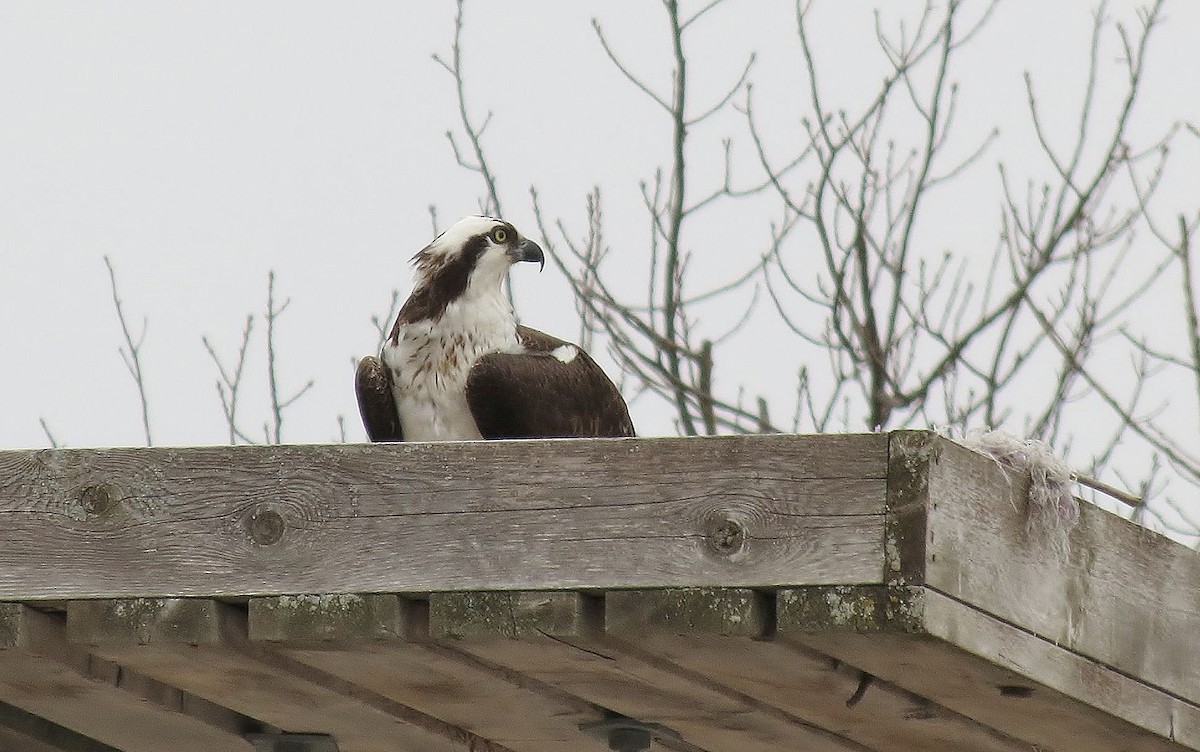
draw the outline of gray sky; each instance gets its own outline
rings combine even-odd
[[[267,270],[277,271],[277,293],[293,301],[279,323],[278,350],[284,391],[316,384],[288,413],[284,439],[314,443],[338,439],[337,415],[345,415],[351,441],[363,439],[353,400],[351,360],[376,348],[370,315],[384,312],[392,289],[409,290],[408,258],[432,237],[428,206],[436,205],[442,226],[478,209],[479,180],[456,165],[444,133],[458,123],[452,83],[430,53],[449,54],[454,3],[56,3],[3,1],[0,6],[0,314],[3,318],[4,367],[0,369],[0,447],[44,447],[43,417],[61,443],[73,446],[141,444],[137,395],[116,348],[122,343],[102,258],[107,253],[115,264],[126,311],[137,327],[149,320],[143,351],[155,444],[205,444],[225,441],[213,366],[200,341],[206,334],[228,360],[233,357],[246,314],[264,309]],[[536,184],[550,215],[582,231],[584,193],[601,184],[617,263],[640,264],[648,226],[637,185],[667,160],[668,124],[654,104],[628,84],[605,58],[589,22],[597,16],[616,50],[662,92],[670,86],[670,57],[662,8],[646,2],[538,2],[469,3],[463,46],[474,114],[495,113],[485,138],[500,181],[505,218],[536,236],[527,189]],[[1009,0],[962,60],[961,151],[965,153],[995,124],[1003,129],[994,151],[942,202],[950,220],[929,238],[930,248],[991,253],[997,213],[995,161],[1002,158],[1037,174],[1020,75],[1032,71],[1054,135],[1066,139],[1074,125],[1086,63],[1091,3]],[[754,50],[755,104],[768,124],[769,147],[783,154],[796,140],[804,83],[790,5],[734,0],[700,21],[688,39],[697,108],[717,98]],[[1200,3],[1170,0],[1152,52],[1137,128],[1148,139],[1176,119],[1200,120]],[[880,79],[869,2],[826,2],[816,5],[817,54],[831,96],[851,107]],[[694,253],[698,287],[722,282],[764,250],[772,207],[753,203],[719,206],[684,239]],[[514,273],[519,308],[525,323],[570,338],[578,329],[566,284],[549,265],[542,276],[524,267]],[[758,178],[741,117],[732,111],[696,129],[689,154],[698,195],[721,179],[721,138],[735,138],[735,178]],[[761,337],[728,349],[722,377],[766,394],[789,389],[799,354],[773,352],[768,322]],[[262,320],[253,339],[243,406],[252,435],[266,418]],[[631,405],[642,434],[672,433],[667,413],[647,398]],[[1194,170],[1166,176],[1181,209],[1198,194]],[[1100,75],[1119,76],[1117,49],[1110,38]],[[1138,2],[1113,2],[1110,14],[1131,21]],[[886,3],[892,21],[920,3]],[[1198,164],[1195,139],[1178,162]],[[1111,91],[1100,90],[1101,106],[1112,106]]]

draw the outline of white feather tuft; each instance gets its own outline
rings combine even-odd
[[[566,344],[554,349],[551,353],[554,358],[565,364],[569,364],[573,362],[578,353],[578,349],[574,345]]]

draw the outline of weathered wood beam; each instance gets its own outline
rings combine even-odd
[[[888,682],[864,676],[860,670],[824,655],[773,640],[776,607],[770,595],[743,589],[690,589],[610,592],[605,597],[605,635],[656,653],[679,666],[689,668],[723,685],[875,749],[914,752],[942,752],[953,749],[980,752],[1028,752],[1029,745],[1002,734],[974,720]]]
[[[886,435],[530,441],[417,444],[9,451],[0,453],[0,600],[301,594],[310,593],[689,586],[756,586],[880,582],[882,575],[882,535],[887,455]]]
[[[1055,526],[1029,514],[1026,477],[925,431],[889,435],[468,443],[349,446],[0,452],[0,598],[67,603],[82,644],[104,644],[105,655],[179,669],[210,653],[228,675],[239,667],[318,695],[328,709],[346,701],[379,729],[401,720],[443,740],[464,728],[397,698],[399,677],[371,667],[372,650],[416,667],[410,643],[420,645],[434,679],[464,683],[475,670],[522,690],[487,722],[496,734],[536,696],[550,697],[571,721],[549,720],[541,744],[592,710],[605,707],[637,718],[640,710],[687,725],[686,740],[661,743],[718,749],[767,747],[801,728],[816,749],[888,746],[834,704],[808,705],[757,685],[726,656],[687,648],[713,643],[766,670],[774,657],[794,656],[789,670],[844,693],[855,680],[847,664],[879,676],[860,698],[901,730],[907,691],[932,704],[946,734],[979,732],[979,723],[1002,731],[978,748],[1020,740],[1068,750],[1102,743],[1109,730],[1149,749],[1199,748],[1200,657],[1193,640],[1200,631],[1200,554],[1085,504],[1075,525]],[[283,656],[248,638],[244,613],[205,599],[312,594],[430,593],[432,638],[377,634],[368,650],[321,636],[319,647],[290,642],[299,624],[284,625]],[[760,635],[726,634],[732,623],[695,621],[697,609],[682,614],[688,629],[637,610],[658,596],[614,593],[626,589],[712,587],[710,606]],[[381,614],[363,612],[338,626],[336,619],[310,625],[344,635],[378,626]],[[191,608],[216,612],[217,640],[178,617]],[[158,603],[153,618],[103,611],[132,603]],[[960,683],[934,681],[917,658],[942,671],[961,669]],[[76,599],[155,596],[160,600],[83,605]],[[758,591],[787,588],[777,614]],[[816,650],[846,664],[822,674]],[[466,710],[443,699],[443,712],[466,724]],[[1028,688],[1048,702],[1013,707]],[[610,592],[607,616],[598,599],[571,591]],[[808,628],[785,636],[785,617]],[[121,623],[105,633],[101,615]],[[206,692],[219,692],[215,669]],[[333,660],[331,650],[359,656]],[[394,594],[371,601],[401,603]]]
[[[1080,504],[1078,522],[1063,525],[1061,537],[1053,530],[1062,520],[1032,518],[1027,497],[1028,477],[943,439],[927,439],[925,498],[927,539],[922,578],[927,586],[1046,639],[1200,705],[1200,587],[1200,556],[1197,552],[1088,504]]]
[[[287,596],[252,599],[249,604],[249,636],[253,642],[281,651],[288,656],[521,752],[557,752],[568,749],[583,752],[603,752],[608,746],[580,730],[582,725],[603,719],[602,709],[540,686],[536,682],[495,668],[428,640],[428,604],[387,594],[363,595]]]
[[[249,752],[250,746],[241,735],[257,727],[249,719],[136,672],[122,669],[67,641],[62,620],[22,604],[0,604],[0,700],[50,721],[49,730],[59,725],[94,740],[93,744],[108,745],[129,752],[157,752],[166,748],[183,752]],[[52,739],[67,739],[74,745],[89,748],[85,742],[53,731]]]
[[[1091,752],[1098,749],[1124,749],[1151,752],[1179,752],[1183,749],[1200,749],[1200,708],[1106,666],[929,589],[909,587],[845,586],[780,590],[777,595],[776,636],[840,660],[1028,744],[1064,752]]]
[[[632,718],[661,725],[679,733],[686,742],[712,752],[776,752],[781,749],[803,749],[815,752],[866,752],[870,748],[718,684],[709,677],[679,667],[649,652],[605,636],[602,601],[578,593],[554,592],[433,593],[430,597],[430,635],[452,646]],[[656,742],[670,747],[670,737],[663,736]]]
[[[508,748],[452,726],[395,701],[304,664],[256,646],[248,640],[245,612],[235,607],[207,599],[79,600],[68,605],[67,626],[69,638],[124,666],[128,666],[259,719],[285,731],[330,734],[344,752],[453,752],[457,751],[508,752]]]

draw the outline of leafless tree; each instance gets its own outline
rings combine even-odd
[[[671,90],[661,93],[616,52],[604,24],[593,19],[597,41],[620,75],[656,104],[671,142],[661,167],[639,181],[648,227],[644,248],[608,248],[599,187],[584,199],[584,230],[547,216],[536,189],[530,192],[540,232],[577,295],[583,336],[603,335],[622,370],[671,406],[680,433],[855,430],[934,425],[958,430],[999,426],[1070,451],[1075,411],[1095,412],[1098,400],[1115,418],[1111,439],[1074,460],[1092,476],[1104,472],[1118,449],[1134,438],[1155,449],[1175,474],[1200,487],[1200,457],[1145,413],[1146,382],[1164,367],[1193,374],[1200,417],[1200,342],[1191,239],[1200,218],[1182,219],[1169,234],[1151,216],[1178,127],[1170,126],[1148,143],[1137,144],[1130,130],[1155,29],[1163,20],[1163,0],[1149,3],[1131,26],[1112,21],[1103,2],[1094,12],[1086,82],[1076,102],[1042,102],[1035,77],[1026,73],[1027,127],[1039,146],[1041,166],[998,162],[995,182],[998,229],[982,227],[973,254],[927,247],[931,230],[947,220],[948,194],[994,150],[999,134],[994,127],[973,130],[959,122],[956,71],[964,49],[986,30],[999,0],[927,2],[916,24],[892,24],[876,11],[873,32],[884,62],[882,81],[857,109],[840,104],[813,43],[813,2],[795,3],[795,41],[807,84],[799,94],[808,112],[793,143],[777,144],[778,129],[766,129],[756,106],[763,94],[751,82],[755,57],[729,72],[731,85],[713,101],[696,108],[688,65],[692,31],[730,3],[717,0],[686,14],[676,0],[664,0],[664,47],[672,53]],[[716,203],[750,199],[775,205],[767,244],[716,288],[695,292],[689,259],[709,250],[688,231]],[[793,339],[786,347],[801,359],[789,405],[750,386],[716,379],[722,347],[747,333],[744,324],[756,315],[761,289],[772,319]],[[758,179],[734,181],[734,137],[723,141],[724,180],[716,186],[698,186],[687,160],[689,138],[697,126],[732,107],[741,112]],[[1126,326],[1148,291],[1175,278],[1183,280],[1190,345],[1184,353],[1155,350]],[[1098,377],[1119,334],[1128,345],[1117,357],[1134,357],[1134,387],[1117,393]],[[1150,494],[1161,467],[1154,464],[1141,480],[1120,475],[1126,501]],[[472,139],[476,162],[463,165],[482,173],[489,205],[498,206],[495,174],[477,169],[487,161],[479,138]],[[460,55],[463,20],[460,2],[455,35],[455,80],[468,133]],[[640,259],[642,299],[627,297],[618,283]],[[1058,144],[1048,124],[1070,117],[1077,126],[1068,144]],[[1148,227],[1168,253],[1149,254],[1142,239]],[[700,309],[716,304],[722,325],[701,324]],[[1120,92],[1116,110],[1101,106],[1097,92]],[[1123,67],[1116,81],[1102,64],[1115,54]],[[980,265],[978,248],[991,248],[990,262]]]
[[[962,18],[964,3],[952,2],[938,9],[929,4],[915,32],[890,36],[877,25],[877,39],[892,67],[876,97],[859,114],[829,112],[810,44],[806,5],[797,7],[797,30],[811,86],[808,94],[816,117],[805,122],[806,136],[794,160],[780,167],[766,155],[750,96],[745,110],[761,164],[786,209],[765,277],[778,313],[798,338],[825,351],[834,372],[835,386],[819,399],[805,391],[811,425],[823,431],[844,395],[864,409],[864,424],[873,429],[915,423],[964,426],[1005,424],[1014,401],[1006,395],[1019,384],[1027,405],[1030,391],[1020,380],[1033,364],[1045,368],[1047,351],[1059,350],[1060,366],[1035,399],[1043,404],[1025,415],[1024,433],[1055,440],[1072,385],[1097,338],[1164,269],[1151,268],[1132,292],[1119,297],[1110,289],[1118,273],[1129,274],[1128,255],[1141,208],[1110,197],[1121,175],[1149,172],[1148,194],[1155,190],[1171,132],[1140,154],[1129,149],[1128,126],[1141,79],[1147,42],[1160,14],[1161,2],[1152,7],[1136,31],[1118,30],[1125,47],[1128,74],[1122,106],[1112,122],[1096,123],[1093,103],[1105,16],[1103,5],[1096,14],[1089,69],[1075,143],[1063,154],[1048,143],[1033,81],[1026,75],[1030,120],[1052,171],[1047,179],[1027,178],[1018,193],[1010,170],[1000,164],[1001,230],[988,274],[981,284],[970,279],[968,258],[948,251],[933,259],[919,247],[922,225],[940,220],[927,209],[935,196],[983,155],[996,132],[967,135],[978,142],[965,159],[951,162],[946,154],[956,131],[957,88],[948,76],[956,55],[986,24],[995,2],[969,21]],[[794,234],[819,248],[825,268],[814,284],[796,273]],[[888,126],[904,107],[922,126],[917,139]],[[814,305],[824,312],[819,330],[793,313]],[[1045,317],[1058,322],[1057,346],[1041,326],[1029,325]]]

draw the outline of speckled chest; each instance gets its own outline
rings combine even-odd
[[[476,305],[451,304],[438,319],[404,324],[384,347],[382,355],[385,365],[392,370],[393,391],[405,439],[411,441],[444,440],[467,440],[481,438],[467,403],[465,391],[468,373],[480,356],[493,352],[519,352],[521,347],[517,338],[515,322],[507,306],[499,302],[479,301]]]

